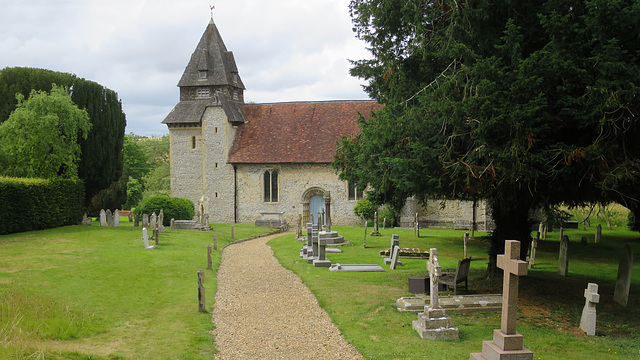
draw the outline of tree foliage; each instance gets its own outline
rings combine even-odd
[[[0,124],[0,173],[7,176],[51,179],[55,178],[78,179],[78,164],[81,149],[78,143],[78,137],[86,139],[91,128],[87,112],[78,108],[72,101],[67,91],[64,87],[53,84],[50,94],[43,91],[32,90],[27,101],[21,93],[17,94],[17,106],[6,121]]]
[[[529,210],[564,202],[575,205],[595,201],[635,202],[638,198],[629,191],[637,182],[640,149],[638,121],[640,89],[640,29],[637,25],[640,7],[635,0],[551,0],[535,2],[518,1],[400,0],[352,0],[350,7],[357,36],[368,43],[373,59],[354,61],[351,74],[367,80],[366,91],[385,106],[368,121],[361,120],[359,135],[341,140],[334,164],[343,179],[358,182],[359,188],[369,184],[374,188],[369,198],[379,204],[388,203],[397,211],[409,195],[424,200],[434,197],[489,200],[496,226],[492,242],[490,268],[495,264],[495,255],[502,252],[505,238],[523,240],[521,258],[526,254],[530,235],[528,219]]]
[[[122,153],[123,139],[126,120],[117,93],[98,84],[70,74],[41,69],[14,67],[0,70],[0,123],[6,121],[17,105],[16,94],[28,95],[32,89],[46,91],[50,91],[54,83],[68,88],[74,103],[81,109],[86,110],[92,125],[92,130],[86,139],[79,139],[82,154],[78,168],[78,175],[86,184],[86,203],[99,191],[118,181],[122,174]]]

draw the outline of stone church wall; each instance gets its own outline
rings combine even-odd
[[[172,128],[170,132],[170,160],[171,196],[176,197],[186,197],[192,200],[196,204],[202,193],[203,176],[202,167],[202,159],[203,145],[200,127],[181,127],[179,128]],[[195,135],[196,141],[196,146],[194,150],[192,140]]]

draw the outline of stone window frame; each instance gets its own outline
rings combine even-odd
[[[208,79],[208,71],[206,70],[199,70],[198,73],[198,80],[203,81]]]
[[[364,191],[362,190],[358,191],[356,184],[351,182],[347,182],[347,192],[348,200],[351,201],[356,201],[360,200],[365,197],[364,196]]]
[[[196,91],[196,98],[202,99],[203,98],[210,98],[211,96],[211,92],[210,88],[206,87],[198,87]]]
[[[279,203],[279,171],[276,169],[268,169],[263,172],[262,190],[264,203]]]

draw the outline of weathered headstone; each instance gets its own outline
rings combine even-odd
[[[595,238],[594,242],[597,244],[601,241],[602,235],[602,228],[601,224],[598,224],[596,227]]]
[[[368,223],[369,222],[365,221],[364,228],[364,233],[363,248],[366,248],[367,229]]]
[[[150,216],[149,223],[149,228],[154,229],[156,229],[157,225],[157,216],[154,211]]]
[[[534,268],[535,264],[535,260],[537,248],[538,240],[539,239],[535,238],[532,241],[530,250],[530,254],[528,260],[528,268],[530,269]]]
[[[589,283],[587,287],[584,292],[584,297],[586,298],[585,305],[583,309],[581,318],[580,327],[586,334],[592,336],[596,334],[596,304],[599,302],[598,285],[594,283]]]
[[[113,217],[112,213],[110,209],[107,209],[106,212],[106,223],[109,227],[113,226]]]
[[[207,261],[208,267],[207,265],[207,270],[212,270],[212,259],[211,255],[212,251],[212,246],[210,245],[208,246],[207,247]]]
[[[164,233],[166,232],[166,230],[163,224],[164,220],[164,216],[163,209],[161,209],[159,215],[158,214],[157,225],[158,231]]]
[[[383,219],[383,230],[386,229],[386,222],[387,218],[385,216]]]
[[[313,263],[314,267],[330,267],[331,265],[331,261],[326,258],[326,248],[327,240],[325,239],[320,239],[319,237],[318,242],[318,253],[317,258],[313,260]]]
[[[170,224],[170,230],[173,231],[174,229],[175,222],[175,218],[172,218]]]
[[[564,276],[568,276],[568,268],[569,262],[568,257],[569,237],[565,235],[562,239],[560,243],[559,252],[558,269],[557,271],[559,275]]]
[[[399,235],[397,234],[393,234],[391,238],[390,247],[392,250],[393,248],[393,246],[399,246]]]
[[[393,251],[395,247],[398,247],[398,257],[399,255],[399,235],[397,234],[393,234],[391,238],[389,252],[389,256],[388,258],[384,258],[384,262],[386,265],[390,265],[392,263],[392,259]],[[402,265],[401,261],[397,260],[396,261],[396,265]]]
[[[120,213],[118,209],[117,208],[114,212],[113,217],[113,227],[119,227],[120,217]]]
[[[153,249],[156,247],[152,245],[150,247],[149,242],[148,232],[146,227],[143,227],[142,230],[145,249]]]
[[[302,237],[302,215],[300,214],[298,214],[298,216],[296,224],[296,238],[299,239]]]
[[[311,249],[308,250],[307,255],[307,259],[308,263],[313,263],[314,260],[317,259],[319,252],[319,229],[322,227],[318,224],[314,224],[312,227],[312,244]]]
[[[81,224],[84,225],[89,225],[89,227],[92,223],[92,219],[89,217],[88,217],[86,213],[84,213],[83,218]]]
[[[140,224],[140,216],[137,212],[135,215],[134,213],[134,227],[138,227]]]
[[[204,285],[205,279],[205,275],[203,270],[199,270],[197,274],[198,276],[198,308],[200,312],[206,312],[205,291]]]
[[[147,214],[143,214],[142,217],[142,226],[145,227],[149,227],[149,215]]]
[[[633,261],[633,252],[629,244],[624,247],[623,253],[620,260],[614,294],[614,301],[625,307],[627,306],[632,277]]]
[[[533,360],[533,354],[530,350],[523,346],[523,337],[516,330],[518,287],[518,277],[527,275],[527,262],[519,260],[520,248],[520,241],[508,240],[505,243],[505,254],[497,256],[497,266],[504,270],[503,289],[502,312],[501,329],[494,330],[493,341],[483,341],[482,353],[473,353],[469,356],[471,360],[491,359],[512,360]]]
[[[155,245],[159,245],[159,231],[156,223],[156,227],[153,230],[153,236],[155,240]]]
[[[379,234],[378,216],[378,212],[376,211],[374,214],[373,225],[374,223],[374,229],[370,235],[373,236],[381,236],[380,232]]]
[[[419,215],[416,211],[414,223],[414,233],[419,239],[420,235],[419,216]]]
[[[130,211],[128,214],[128,219],[129,223],[133,222],[133,212]]]
[[[463,247],[464,245],[463,252],[463,258],[467,258],[467,242],[469,238],[469,233],[467,232],[465,232],[463,238]]]
[[[327,191],[324,196],[325,202],[325,229],[327,232],[331,231],[332,222],[331,215],[331,198],[330,193],[331,192]]]
[[[391,259],[390,268],[394,271],[398,263],[399,250],[400,250],[399,246],[394,246],[392,249]]]
[[[430,294],[430,304],[424,306],[424,312],[418,314],[418,319],[412,322],[413,329],[416,330],[423,339],[436,340],[459,340],[459,335],[458,328],[453,326],[450,317],[446,315],[445,310],[440,307],[439,302],[439,277],[441,271],[436,248],[430,248],[430,256],[427,265],[429,272]]]

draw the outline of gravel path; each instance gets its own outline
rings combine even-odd
[[[215,345],[220,352],[214,356],[217,360],[230,359],[364,359],[342,336],[325,311],[321,309],[314,295],[301,281],[298,276],[281,266],[273,255],[272,249],[265,244],[278,234],[229,246],[224,249],[218,273],[218,288],[213,312]]]

